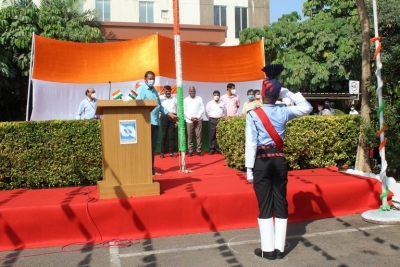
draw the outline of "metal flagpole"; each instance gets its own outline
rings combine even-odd
[[[176,77],[177,89],[178,116],[178,138],[180,161],[180,172],[190,172],[186,168],[185,158],[186,148],[186,138],[185,125],[184,112],[183,97],[182,74],[181,44],[180,37],[180,31],[179,8],[179,0],[173,0],[174,24],[174,32],[175,54]]]
[[[26,121],[30,120],[29,119],[29,112],[30,104],[29,106],[30,101],[30,97],[31,93],[30,92],[32,77],[33,60],[34,54],[34,32],[32,32],[31,50],[30,65],[28,85],[27,105],[26,108]]]
[[[368,211],[363,213],[362,216],[364,220],[373,223],[400,224],[400,212],[391,209],[387,201],[387,196],[389,191],[388,186],[388,179],[386,175],[387,165],[385,154],[385,147],[386,141],[384,133],[387,127],[384,121],[383,111],[385,106],[385,103],[382,97],[382,93],[383,83],[381,76],[382,65],[380,55],[381,45],[378,26],[377,4],[376,0],[373,0],[374,25],[375,33],[375,37],[370,40],[375,43],[376,50],[374,56],[376,64],[377,90],[378,99],[379,107],[378,112],[380,129],[378,133],[381,142],[379,147],[379,151],[381,159],[381,170],[379,175],[382,185],[382,192],[381,196],[382,202],[380,209]]]

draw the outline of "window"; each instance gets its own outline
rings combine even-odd
[[[139,22],[144,23],[153,23],[154,21],[154,11],[153,2],[141,1],[139,3]]]
[[[247,8],[245,7],[235,7],[235,38],[239,38],[239,34],[242,30],[247,28]]]
[[[96,0],[96,6],[95,8],[99,16],[99,19],[102,21],[109,21],[111,20],[110,1],[111,0]]]
[[[214,6],[214,25],[219,26],[226,26],[226,6]]]

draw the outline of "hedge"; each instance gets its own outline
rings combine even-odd
[[[47,188],[95,184],[102,177],[102,166],[100,120],[67,120],[59,121],[10,122],[0,122],[0,189],[31,188]],[[308,116],[290,121],[287,126],[287,134],[285,138],[285,154],[290,167],[294,169],[314,168],[335,165],[340,166],[345,163],[351,165],[355,160],[360,121],[360,116]],[[240,170],[244,169],[245,121],[244,117],[228,117],[220,119],[217,129],[218,142],[225,156],[227,166]]]
[[[43,121],[21,122],[4,122],[0,123],[0,189],[29,188],[38,188],[61,187],[77,185],[86,185],[93,184],[101,178],[102,168],[101,142],[100,131],[100,122],[97,120],[86,120],[78,121],[73,120],[69,121]]]
[[[290,168],[295,169],[302,169],[323,167],[336,165],[341,167],[344,163],[349,165],[354,164],[356,156],[357,144],[360,128],[361,121],[360,116],[347,115],[341,116],[307,116],[289,121],[287,125],[286,135],[284,139],[285,146],[284,153]],[[244,152],[245,142],[245,118],[241,117],[228,117],[219,120],[217,128],[217,138],[220,146],[226,158],[226,163],[228,167],[243,170],[245,158]]]

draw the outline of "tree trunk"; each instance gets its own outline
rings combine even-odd
[[[370,94],[367,89],[369,84],[368,80],[371,76],[370,43],[370,25],[367,12],[365,6],[364,0],[356,0],[358,13],[361,25],[362,35],[362,75],[360,87],[361,93],[361,116],[365,122],[362,123],[370,123]],[[360,131],[355,167],[355,169],[360,171],[367,172],[371,172],[369,157],[369,146],[366,142],[362,133],[362,131]],[[362,124],[361,128],[364,126]]]

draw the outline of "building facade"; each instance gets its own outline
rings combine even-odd
[[[179,0],[180,16],[180,22],[182,29],[182,40],[213,45],[235,45],[239,44],[239,32],[245,28],[254,27],[262,27],[270,24],[270,7],[269,0]],[[100,20],[103,21],[102,31],[108,41],[117,41],[135,38],[146,35],[157,33],[164,34],[167,32],[172,32],[166,35],[172,36],[173,18],[173,0],[85,0],[81,2],[80,10],[97,10]],[[40,0],[34,0],[39,6]],[[200,38],[195,38],[197,34]]]

